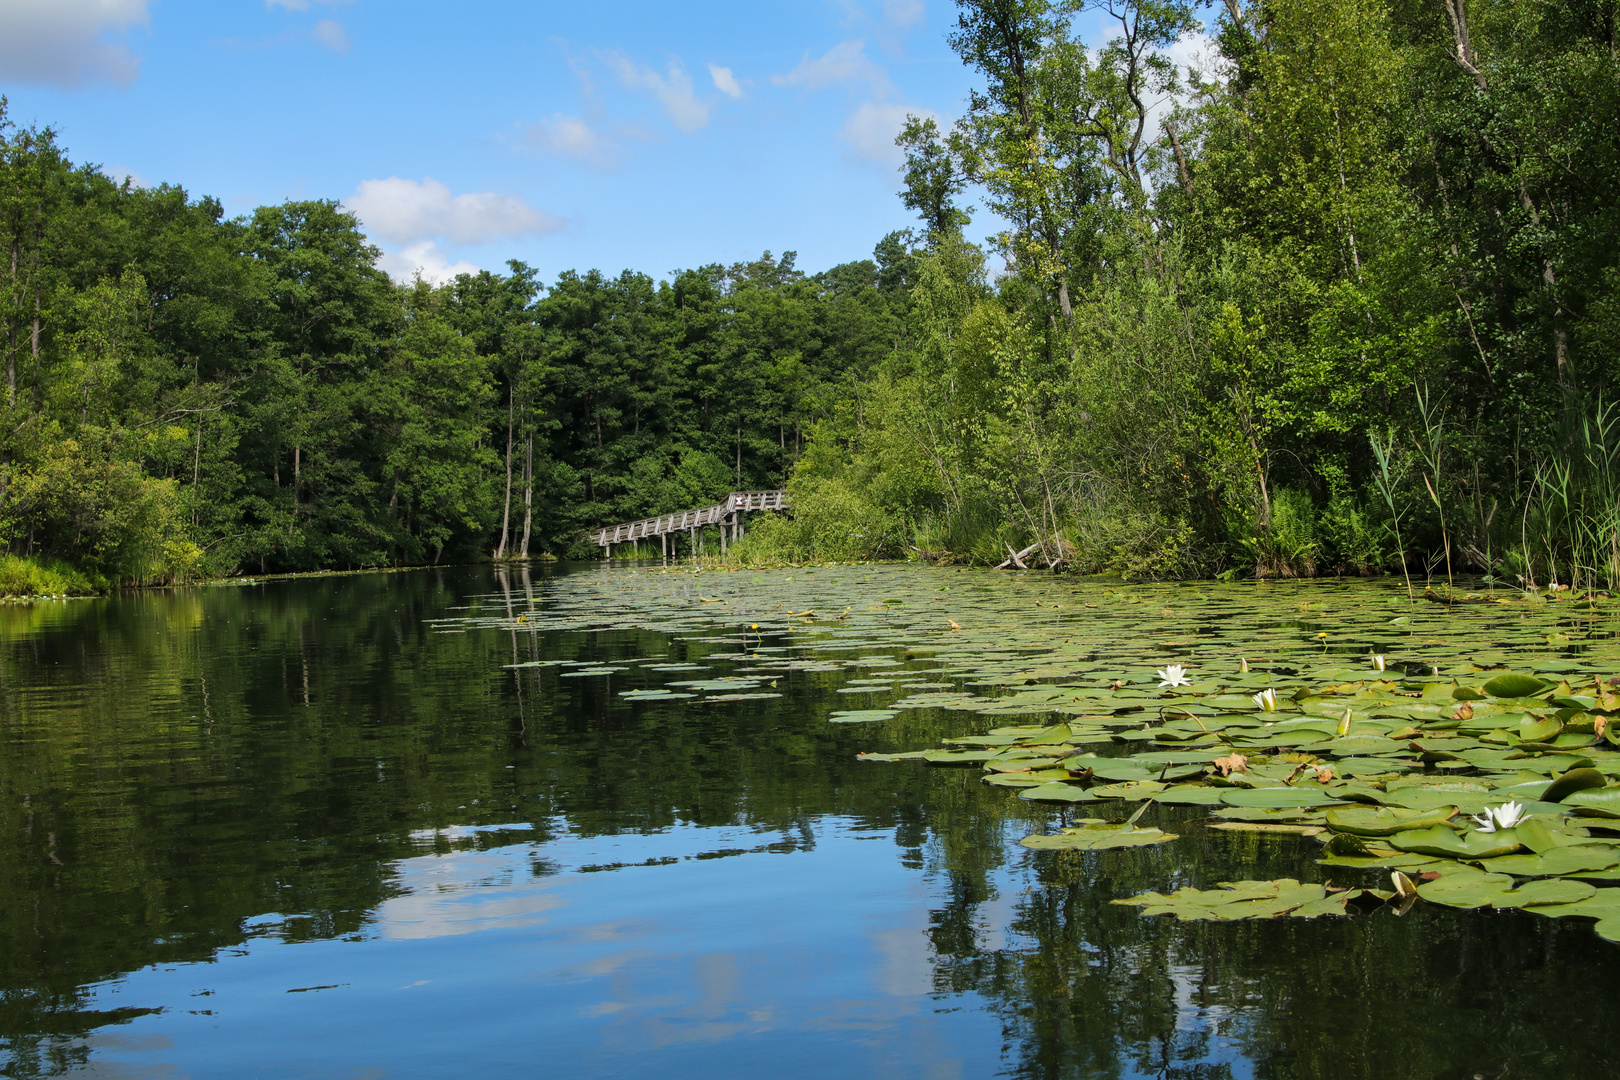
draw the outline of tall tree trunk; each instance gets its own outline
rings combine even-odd
[[[513,434],[515,385],[509,383],[509,409],[505,461],[505,490],[500,538],[494,557],[498,561],[504,559],[508,544],[512,487],[513,455]]]
[[[1173,124],[1167,126],[1178,170],[1180,184],[1186,194],[1192,195],[1192,183],[1183,148],[1176,128]]]
[[[1560,385],[1567,386],[1570,378],[1569,363],[1569,337],[1563,309],[1557,298],[1556,292],[1557,280],[1550,257],[1543,244],[1541,261],[1542,267],[1542,279],[1552,297],[1554,308],[1552,316],[1552,329],[1557,375]],[[1521,205],[1530,217],[1532,225],[1539,234],[1541,226],[1541,215],[1522,178],[1517,186]]]
[[[16,406],[16,313],[11,313],[7,326],[7,406]],[[14,235],[12,245],[10,270],[12,299],[17,300],[20,295],[18,280],[19,246],[20,242]]]
[[[532,456],[533,442],[533,435],[531,431],[527,436],[524,472],[524,516],[521,541],[520,557],[526,561],[529,556],[529,547],[531,531],[533,482]]]

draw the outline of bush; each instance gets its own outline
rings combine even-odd
[[[1384,537],[1388,534],[1383,517],[1374,512],[1361,500],[1349,494],[1338,494],[1333,497],[1318,518],[1318,528],[1323,541],[1325,559],[1341,570],[1352,570],[1364,576],[1380,572],[1388,557],[1384,548]]]
[[[1243,542],[1255,556],[1257,577],[1302,577],[1315,575],[1321,548],[1316,536],[1316,513],[1309,495],[1302,491],[1280,487],[1272,497],[1269,523]]]
[[[3,524],[12,546],[22,546],[28,557],[43,560],[71,560],[89,575],[127,584],[154,584],[183,580],[195,574],[204,554],[190,539],[183,498],[175,481],[149,476],[139,464],[110,453],[111,436],[103,446],[68,439],[53,444],[47,457],[22,470],[11,485]]]
[[[903,524],[883,511],[873,507],[837,480],[794,485],[791,516],[775,515],[752,522],[742,540],[728,552],[729,561],[754,562],[844,562],[898,557],[905,549]]]
[[[77,595],[92,595],[106,591],[108,587],[106,580],[85,573],[57,560],[39,560],[10,555],[0,555],[0,596]]]

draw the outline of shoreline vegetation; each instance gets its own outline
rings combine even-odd
[[[144,189],[69,160],[54,131],[0,122],[0,379],[0,587],[57,593],[236,576],[593,555],[587,528],[703,505],[732,490],[787,487],[792,515],[756,519],[729,557],[748,564],[899,560],[1108,573],[1130,580],[1387,574],[1415,583],[1481,576],[1527,589],[1620,586],[1620,250],[1619,31],[1612,3],[1230,0],[1207,26],[1176,0],[1120,0],[1082,41],[1075,3],[961,0],[948,41],[976,83],[954,123],[912,116],[901,133],[903,201],[918,223],[878,239],[870,256],[807,274],[791,252],[667,275],[565,270],[548,283],[522,262],[444,282],[390,282],[358,220],[334,200],[291,201],[228,219],[218,201],[169,184]],[[1193,69],[1168,59],[1202,39],[1209,44]]]

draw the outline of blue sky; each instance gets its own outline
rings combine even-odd
[[[420,267],[432,278],[521,257],[550,281],[565,268],[636,269],[661,277],[679,268],[796,249],[801,268],[813,271],[866,256],[883,233],[914,224],[899,200],[894,135],[908,111],[949,120],[960,112],[972,78],[944,42],[956,14],[951,0],[848,0],[567,3],[530,0],[0,0],[0,86],[16,123],[54,126],[72,156],[149,185],[165,181],[220,198],[231,215],[290,198],[337,198],[360,215],[396,277]]]

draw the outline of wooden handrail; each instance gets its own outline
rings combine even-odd
[[[599,546],[605,547],[642,538],[689,530],[721,522],[733,514],[742,512],[785,509],[790,502],[786,490],[733,491],[722,503],[594,529],[588,533]]]

